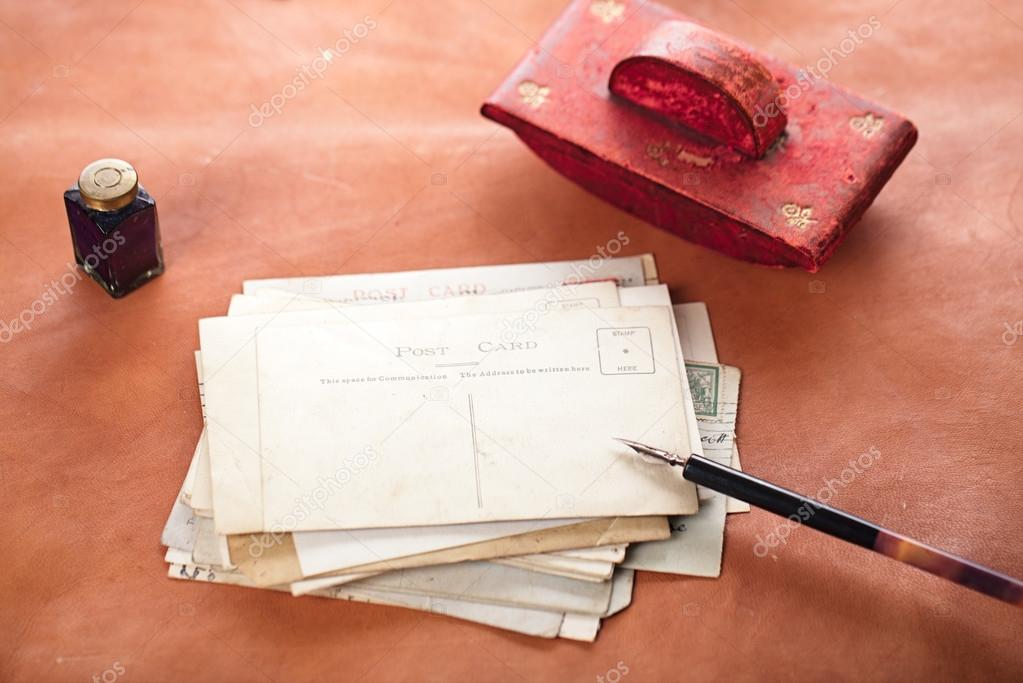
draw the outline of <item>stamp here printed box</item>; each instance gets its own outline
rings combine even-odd
[[[770,266],[797,266],[815,273],[860,218],[915,143],[918,131],[906,118],[706,28],[663,6],[635,0],[575,0],[483,105],[481,114],[513,130],[530,148],[557,171],[616,206],[684,238],[741,259]]]

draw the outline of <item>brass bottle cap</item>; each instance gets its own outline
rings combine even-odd
[[[79,190],[82,198],[89,207],[102,211],[115,211],[132,203],[137,196],[138,188],[138,179],[136,171],[128,162],[113,158],[107,158],[92,162],[81,172],[78,183]]]

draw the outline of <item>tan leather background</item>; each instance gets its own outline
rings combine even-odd
[[[771,558],[757,559],[752,546],[778,522],[764,512],[731,518],[719,581],[641,574],[630,609],[606,623],[595,645],[539,640],[414,612],[165,579],[159,535],[201,426],[192,359],[199,317],[221,314],[243,278],[373,271],[587,257],[621,229],[629,236],[628,253],[652,251],[676,298],[708,302],[722,359],[744,370],[739,432],[746,469],[796,489],[814,491],[863,451],[876,446],[883,457],[834,499],[849,510],[1011,573],[1023,574],[1023,424],[1020,420],[1023,344],[1006,331],[1023,316],[1023,85],[1023,7],[1011,1],[674,2],[691,16],[798,64],[810,63],[874,14],[882,27],[831,71],[832,80],[903,112],[921,128],[920,143],[831,262],[818,275],[756,268],[692,246],[613,209],[550,171],[506,131],[478,116],[478,105],[561,10],[559,2],[189,0],[73,3],[5,0],[0,7],[0,297],[3,321],[19,316],[63,272],[72,255],[61,195],[88,161],[111,154],[131,160],[159,204],[166,274],[120,302],[85,280],[37,316],[31,329],[2,345],[0,428],[0,680],[206,680],[594,680],[621,665],[625,680],[1021,680],[1023,612],[808,530],[800,530]],[[249,125],[250,113],[368,15],[376,26],[260,127]]]

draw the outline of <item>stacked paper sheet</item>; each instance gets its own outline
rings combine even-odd
[[[613,437],[636,438],[675,451],[701,453],[737,467],[734,431],[740,373],[718,363],[704,305],[672,305],[650,256],[396,273],[247,281],[225,316],[201,320],[197,367],[205,424],[163,535],[170,577],[409,607],[539,636],[594,640],[601,621],[630,604],[634,569],[704,576],[719,575],[726,510],[734,503],[683,480],[677,470],[637,458]]]

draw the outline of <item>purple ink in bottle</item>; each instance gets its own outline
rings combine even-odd
[[[76,262],[114,298],[120,298],[163,272],[164,268],[155,200],[139,185],[136,170],[126,161],[109,158],[92,162],[82,172],[77,183],[64,194]]]

